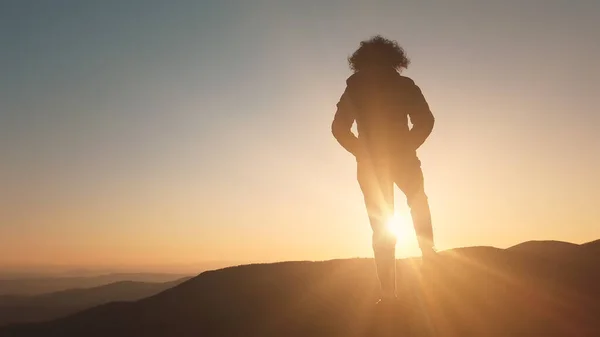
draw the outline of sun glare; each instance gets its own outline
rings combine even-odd
[[[404,236],[408,233],[406,233],[408,227],[412,227],[411,219],[401,214],[395,213],[388,221],[387,225],[387,229],[395,236],[400,240]]]
[[[419,253],[416,236],[410,214],[396,213],[388,220],[387,227],[388,231],[397,238],[397,247],[398,253],[403,256],[412,256],[419,255]]]

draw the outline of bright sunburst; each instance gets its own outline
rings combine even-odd
[[[397,239],[397,251],[402,256],[414,256],[420,254],[411,217],[409,214],[399,213],[395,213],[388,221],[387,228]]]

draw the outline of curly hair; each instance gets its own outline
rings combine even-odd
[[[380,35],[377,35],[367,40],[360,42],[360,46],[352,55],[348,57],[348,61],[350,69],[357,72],[371,66],[388,66],[400,71],[407,68],[410,62],[403,48],[399,45],[397,41],[384,38]]]

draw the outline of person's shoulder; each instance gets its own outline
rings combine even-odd
[[[346,79],[346,84],[349,85],[351,85],[360,81],[363,76],[364,75],[360,72],[356,72],[352,74]]]
[[[409,77],[405,76],[399,76],[398,85],[399,89],[407,93],[416,95],[420,94],[421,90],[419,86],[416,84],[414,80]]]
[[[415,81],[409,77],[401,75],[399,76],[398,77],[398,81],[400,84],[408,86],[412,86],[416,85]]]

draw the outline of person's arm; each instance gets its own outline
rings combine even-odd
[[[408,114],[413,125],[409,133],[412,144],[415,150],[417,149],[422,145],[432,132],[435,120],[435,119],[419,87],[411,80],[409,87],[408,98]]]
[[[333,135],[341,146],[349,152],[356,156],[358,153],[359,141],[357,137],[352,133],[351,129],[354,122],[355,121],[354,108],[346,92],[345,91],[337,105],[337,110],[331,127]]]

